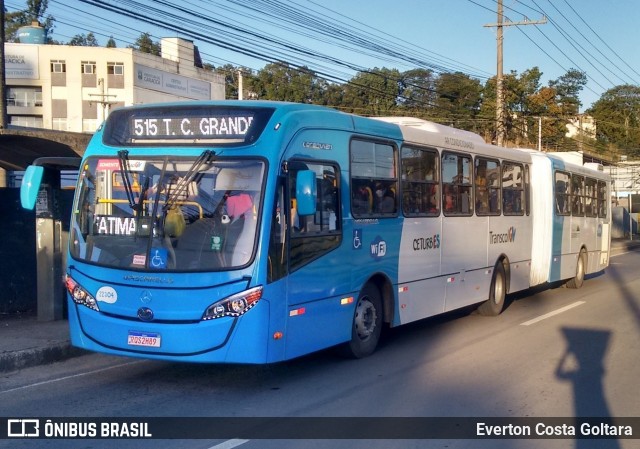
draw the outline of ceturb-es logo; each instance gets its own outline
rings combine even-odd
[[[516,233],[516,228],[512,226],[506,232],[502,233],[496,233],[492,231],[489,231],[489,244],[512,243],[515,241]]]

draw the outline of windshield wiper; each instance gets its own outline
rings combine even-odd
[[[215,152],[211,150],[205,150],[198,158],[185,174],[184,176],[179,179],[175,189],[169,192],[168,191],[167,200],[163,207],[163,212],[165,212],[173,207],[175,203],[181,196],[185,192],[188,196],[188,188],[190,184],[195,178],[203,165],[210,163],[215,155]]]
[[[128,152],[127,150],[119,150],[118,154],[120,169],[120,173],[127,197],[131,209],[136,210],[138,205],[134,197],[132,186],[130,181],[130,177],[131,173],[129,165]]]

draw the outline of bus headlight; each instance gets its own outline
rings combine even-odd
[[[202,318],[204,320],[210,320],[226,316],[237,317],[242,315],[255,306],[262,296],[263,288],[261,285],[233,295],[217,302],[209,306],[206,310]]]
[[[85,306],[95,311],[99,311],[96,299],[88,292],[75,281],[72,277],[67,274],[65,277],[64,282],[65,286],[71,297],[76,304],[80,304]]]

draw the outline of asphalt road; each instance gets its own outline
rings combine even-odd
[[[233,366],[181,364],[92,355],[72,359],[59,363],[5,374],[0,379],[0,416],[11,417],[436,417],[532,417],[541,420],[551,417],[591,416],[610,417],[640,417],[640,397],[637,384],[640,377],[640,279],[637,268],[640,264],[640,251],[615,255],[607,272],[589,279],[580,290],[550,288],[510,298],[509,308],[499,317],[487,318],[468,310],[430,319],[387,332],[380,348],[374,355],[362,360],[344,360],[330,351],[271,366]],[[211,440],[0,440],[0,447],[131,448],[263,449],[288,448],[576,448],[630,449],[640,447],[640,434],[633,439],[587,440],[571,439],[493,439],[399,440],[361,439],[339,440],[257,440],[234,438]],[[367,420],[350,421],[357,435],[368,434]],[[219,425],[215,418],[206,425]]]

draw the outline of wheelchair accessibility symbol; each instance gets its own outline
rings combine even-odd
[[[362,229],[354,229],[353,232],[353,249],[361,249],[362,247]]]
[[[152,248],[151,255],[150,263],[150,267],[156,269],[163,269],[167,267],[167,261],[168,253],[166,249],[162,248]]]

